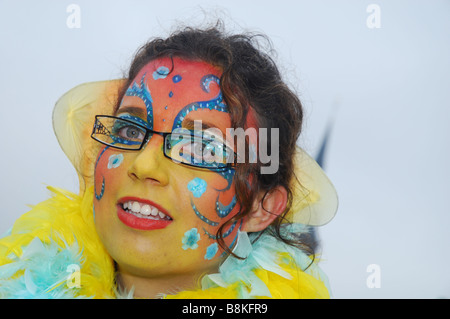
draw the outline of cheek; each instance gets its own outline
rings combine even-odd
[[[94,207],[97,214],[102,207],[102,206],[109,203],[113,200],[112,196],[114,195],[116,187],[120,182],[120,176],[122,176],[125,165],[124,164],[124,156],[123,154],[105,147],[99,154],[95,166],[95,194]]]
[[[237,204],[234,187],[228,183],[227,179],[215,174],[209,174],[207,178],[195,177],[187,183],[187,188],[189,192],[191,214],[194,221],[195,227],[187,230],[183,237],[183,250],[200,248],[204,253],[203,259],[208,260],[215,259],[221,255],[222,250],[218,243],[217,232],[221,226],[231,218],[238,212],[239,208]],[[230,248],[234,245],[241,222],[237,221],[223,228],[222,237],[226,246]],[[192,243],[191,247],[185,243]]]

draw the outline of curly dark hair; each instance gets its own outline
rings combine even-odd
[[[140,48],[135,55],[128,72],[122,91],[119,95],[119,104],[126,90],[142,68],[152,60],[164,57],[179,57],[192,60],[201,60],[219,68],[222,72],[220,83],[223,98],[229,109],[233,128],[245,128],[249,108],[253,108],[258,128],[279,128],[279,168],[274,174],[261,174],[262,162],[237,164],[234,179],[237,200],[241,210],[232,218],[219,228],[217,234],[218,242],[224,250],[238,258],[224,243],[222,235],[226,227],[250,213],[257,195],[263,192],[262,204],[266,195],[276,187],[281,186],[287,190],[288,199],[286,209],[265,231],[270,231],[272,235],[287,243],[298,247],[311,254],[315,251],[300,238],[295,240],[284,238],[280,231],[284,216],[290,211],[293,195],[291,188],[291,181],[294,177],[294,156],[297,140],[301,132],[303,117],[302,105],[298,97],[284,82],[279,70],[270,55],[261,48],[260,39],[269,41],[265,35],[252,33],[232,35],[226,34],[220,22],[213,27],[202,29],[187,27],[173,33],[167,38],[154,38]],[[271,141],[269,133],[267,149],[271,149]]]

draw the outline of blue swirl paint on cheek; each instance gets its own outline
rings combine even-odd
[[[95,192],[95,196],[97,200],[101,200],[104,194],[105,188],[105,179],[106,178],[102,177],[102,184],[100,194],[97,194],[96,190]]]
[[[96,189],[94,189],[95,198],[98,200],[101,200],[104,194],[105,188],[105,179],[103,175],[102,178],[102,184],[100,193],[98,194]],[[99,155],[95,164],[95,171],[96,169],[98,164],[105,151],[110,147],[108,146],[106,146],[101,152]],[[96,185],[95,180],[94,181],[94,185]]]
[[[233,232],[238,221],[235,221],[229,229],[228,231],[223,234],[222,234],[221,238],[225,238],[227,237]],[[217,236],[210,233],[203,227],[204,234],[206,234],[210,239],[217,240],[218,238]]]
[[[219,222],[213,221],[207,218],[203,215],[200,212],[195,205],[192,199],[192,197],[190,200],[191,206],[194,212],[198,218],[207,224],[211,226],[218,226],[219,224]]]
[[[227,247],[230,249],[232,249],[236,243],[237,241],[237,239],[239,235],[239,231],[241,230],[243,222],[243,220],[242,218],[237,232],[236,233],[236,234],[233,240],[229,246]],[[226,252],[223,252],[221,256],[222,257],[224,257],[226,254]]]
[[[230,204],[226,205],[222,204],[219,200],[219,196],[218,194],[216,201],[216,211],[217,215],[221,218],[224,218],[228,216],[234,208],[236,206],[237,202],[236,195],[234,195]]]

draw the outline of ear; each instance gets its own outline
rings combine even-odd
[[[264,194],[263,192],[256,198],[254,203],[252,212],[245,217],[242,230],[246,232],[256,232],[261,231],[268,227],[280,214],[284,212],[287,204],[287,192],[285,188],[281,186],[278,186],[267,193],[263,201],[261,201]]]

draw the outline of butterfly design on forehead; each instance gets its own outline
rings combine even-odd
[[[138,85],[135,81],[132,86],[128,88],[125,94],[125,96],[134,96],[138,97],[145,103],[147,114],[147,124],[149,125],[144,125],[150,128],[153,128],[153,104],[152,106],[153,100],[150,91],[146,83],[145,82],[146,73],[144,73],[140,81],[140,85]]]
[[[175,118],[173,124],[172,131],[178,128],[182,128],[182,123],[185,117],[192,111],[200,109],[205,109],[216,110],[222,112],[229,113],[228,106],[224,104],[221,91],[219,91],[218,95],[214,98],[210,100],[204,101],[200,101],[191,103],[182,108]],[[213,82],[219,85],[221,80],[215,75],[210,74],[202,77],[200,84],[203,91],[210,94],[210,84]]]

